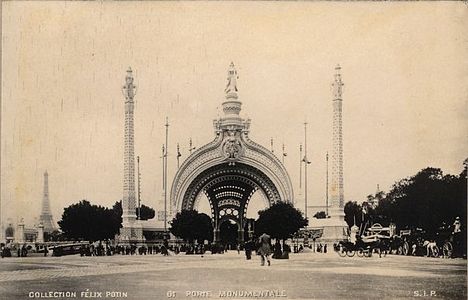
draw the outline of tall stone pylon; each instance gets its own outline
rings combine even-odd
[[[330,219],[324,228],[323,237],[329,241],[340,241],[348,238],[349,234],[349,229],[347,224],[344,220],[344,195],[343,172],[343,122],[342,124],[343,102],[342,96],[343,90],[343,84],[341,76],[341,68],[338,64],[335,68],[334,82],[332,83],[333,91],[333,98],[332,102],[333,108],[333,125],[332,142],[333,146],[331,160],[331,182],[329,187],[330,203],[330,207],[329,211]]]
[[[129,66],[125,80],[125,85],[121,88],[124,95],[125,111],[124,140],[124,176],[123,187],[122,216],[122,227],[120,230],[120,240],[124,242],[136,242],[142,240],[142,227],[136,219],[135,174],[134,140],[134,99],[136,88],[131,68]]]
[[[343,128],[342,119],[342,91],[343,83],[341,77],[341,68],[338,64],[335,69],[334,81],[332,85],[333,89],[333,131],[332,142],[333,146],[332,155],[332,172],[330,189],[331,203],[331,211],[330,215],[333,217],[337,217],[344,220],[344,197],[343,174],[343,137],[342,126]]]
[[[57,229],[57,227],[54,222],[52,214],[50,208],[49,192],[48,177],[48,173],[46,170],[44,173],[43,195],[41,212],[39,222],[43,225],[44,231],[45,232],[50,233]]]

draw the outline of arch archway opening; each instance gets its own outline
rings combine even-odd
[[[242,243],[244,239],[244,227],[248,218],[257,218],[258,211],[270,206],[271,204],[281,200],[278,190],[269,177],[253,166],[240,163],[232,164],[227,164],[223,163],[209,168],[197,176],[188,187],[184,195],[181,205],[182,209],[195,209],[201,213],[205,213],[212,217],[214,228],[214,242],[221,241],[221,225],[227,220],[231,220],[237,223],[237,242]],[[231,245],[235,244],[233,238],[222,238]],[[251,211],[247,217],[247,211],[248,207],[252,207]],[[223,230],[228,232],[233,231],[225,227]]]
[[[213,218],[210,203],[208,197],[203,193],[199,193],[199,194],[196,199],[194,205],[194,210],[198,211],[200,213],[204,213],[212,218]]]
[[[259,189],[254,192],[248,204],[247,203],[246,218],[249,219],[258,219],[258,211],[266,209],[270,206],[268,199],[263,192]],[[200,213],[204,213],[214,219],[212,212],[211,207],[208,197],[204,193],[200,193],[197,197],[194,203],[194,207],[193,209]]]
[[[219,227],[220,236],[220,240],[221,244],[226,248],[224,249],[232,249],[230,250],[236,249],[236,248],[240,241],[239,240],[239,228],[240,230],[239,224],[235,221],[231,219],[226,219],[221,222],[221,223]]]
[[[267,208],[270,206],[269,202],[262,190],[257,190],[252,196],[249,202],[247,207],[246,218],[249,219],[257,219],[258,217],[258,212]]]

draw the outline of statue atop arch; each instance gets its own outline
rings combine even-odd
[[[232,92],[236,92],[238,91],[237,86],[237,78],[238,80],[237,72],[234,66],[233,62],[232,61],[229,67],[227,80],[228,80],[225,90],[225,93],[228,94]]]

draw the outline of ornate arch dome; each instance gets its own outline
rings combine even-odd
[[[219,176],[224,176],[226,172],[233,176],[230,180],[225,177],[227,186],[234,181],[241,185],[246,183],[254,189],[260,189],[266,196],[270,204],[279,201],[293,202],[293,193],[291,181],[285,168],[279,159],[269,150],[249,139],[250,120],[241,118],[240,114],[242,102],[238,100],[237,87],[237,72],[232,62],[228,71],[228,81],[225,91],[225,100],[222,104],[224,116],[213,121],[215,137],[213,141],[199,148],[186,159],[176,173],[171,189],[170,198],[172,212],[184,209],[193,209],[197,195],[202,192],[209,193],[213,180]]]

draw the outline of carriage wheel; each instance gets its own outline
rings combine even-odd
[[[385,248],[384,250],[380,249],[379,248],[380,254],[383,258],[384,257],[387,255],[387,251]]]
[[[352,257],[354,256],[356,252],[354,251],[356,250],[347,250],[346,252],[347,256]]]
[[[409,255],[410,251],[410,247],[408,243],[408,242],[405,241],[402,246],[402,254],[406,256],[407,255]]]
[[[403,247],[401,246],[399,246],[397,250],[397,254],[399,255],[403,255]]]
[[[339,255],[339,256],[344,257],[346,256],[346,252],[344,248],[343,247],[339,247],[338,251],[337,251]]]
[[[363,248],[359,248],[357,251],[357,256],[359,257],[363,257],[364,255],[364,249]]]
[[[443,252],[444,257],[449,258],[451,258],[453,254],[453,246],[451,242],[446,242],[443,246],[442,252]]]

